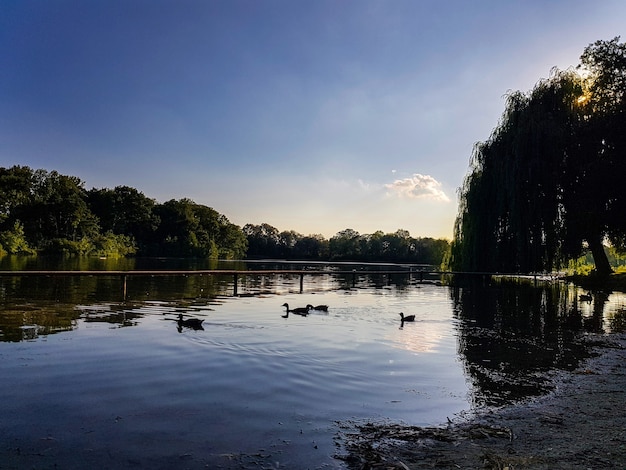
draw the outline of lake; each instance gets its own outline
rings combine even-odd
[[[580,289],[560,282],[476,281],[453,287],[405,273],[407,266],[302,264],[264,262],[196,262],[191,269],[325,269],[329,275],[305,276],[301,291],[299,275],[241,276],[235,291],[232,276],[185,276],[129,278],[127,299],[121,299],[118,277],[0,278],[0,397],[0,468],[295,468],[299,469],[344,468],[341,430],[358,423],[395,421],[415,425],[438,425],[479,408],[498,406],[546,393],[555,385],[536,372],[572,369],[588,354],[585,344],[575,340],[580,333],[622,331],[626,299],[621,293],[593,293],[591,301],[580,300]],[[66,269],[190,269],[184,260],[73,261]],[[313,311],[307,316],[285,315],[284,302],[293,308],[327,303],[329,312]],[[202,329],[185,328],[177,323],[178,314],[203,320]],[[5,269],[41,269],[42,260],[32,261],[1,265]],[[417,316],[414,322],[401,323],[399,312]],[[356,277],[332,273],[355,269]],[[397,268],[397,276],[375,272]]]

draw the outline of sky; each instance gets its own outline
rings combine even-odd
[[[267,223],[279,229],[330,237],[347,228],[363,234],[408,230],[412,237],[452,238],[460,188],[467,173],[474,144],[488,139],[503,112],[507,92],[528,91],[554,67],[565,69],[576,66],[585,47],[598,40],[608,40],[625,33],[626,3],[622,0],[448,0],[0,0],[0,167],[19,165],[80,177],[86,189],[130,186],[160,203],[184,197],[213,208],[238,225]]]

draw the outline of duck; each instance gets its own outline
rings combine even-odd
[[[586,293],[588,294],[583,294],[579,295],[579,300],[582,301],[591,302],[593,299],[591,292]]]
[[[399,314],[401,317],[401,321],[404,322],[411,322],[415,321],[415,315],[404,316],[404,314],[405,313],[401,312]]]
[[[322,311],[327,312],[328,310],[328,305],[320,305],[314,306],[310,304],[309,303],[306,307],[310,310]]]
[[[191,318],[187,319],[183,319],[183,315],[179,313],[179,317],[177,321],[177,322],[180,327],[186,327],[194,329],[201,329],[202,327],[203,319]]]
[[[281,306],[286,307],[286,314],[293,313],[299,315],[304,316],[308,315],[309,311],[309,307],[308,306],[303,308],[301,307],[293,309],[290,309],[288,303],[281,304],[283,305]]]

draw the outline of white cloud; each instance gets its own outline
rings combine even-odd
[[[384,185],[388,190],[388,194],[395,194],[400,197],[404,197],[414,199],[428,199],[436,201],[446,202],[450,201],[449,197],[440,189],[441,183],[436,180],[432,176],[415,173],[412,177],[396,180],[392,183]]]

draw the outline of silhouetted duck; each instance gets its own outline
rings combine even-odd
[[[308,315],[309,311],[309,307],[300,308],[290,309],[288,304],[286,303],[282,304],[282,306],[287,308],[286,309],[286,314],[293,313],[299,315],[304,316]]]
[[[403,322],[411,322],[415,321],[415,315],[404,316],[403,312],[400,312],[401,320]]]
[[[179,317],[177,322],[180,327],[185,327],[195,329],[202,329],[202,324],[204,320],[195,318],[183,319],[183,315],[179,313]]]
[[[583,294],[579,295],[579,300],[582,301],[591,302],[593,299],[591,292],[586,293],[588,294]]]
[[[309,303],[306,307],[310,310],[322,311],[327,312],[328,310],[328,305],[320,305],[314,306],[310,304]]]

